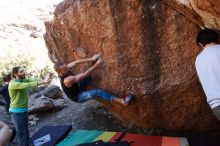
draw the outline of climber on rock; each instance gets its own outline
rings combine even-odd
[[[106,101],[117,103],[118,103],[124,106],[127,106],[133,97],[132,95],[127,96],[124,98],[119,98],[108,93],[107,92],[100,89],[86,90],[85,91],[85,86],[87,86],[91,81],[91,73],[98,67],[102,64],[103,64],[103,60],[99,54],[97,54],[93,56],[94,57],[84,59],[80,59],[72,62],[68,64],[65,64],[61,62],[57,62],[54,64],[54,68],[60,78],[61,86],[64,92],[72,101],[77,102],[83,102],[96,98],[100,98]],[[75,75],[69,70],[79,64],[87,62],[93,62],[96,61],[96,63],[84,72],[76,75]]]
[[[220,51],[219,36],[217,32],[211,29],[207,29],[200,31],[197,35],[197,44],[203,49],[201,53],[197,56],[195,64],[197,73],[200,81],[201,83],[207,99],[207,101],[214,113],[216,117],[220,120],[220,75],[219,77],[220,71]]]

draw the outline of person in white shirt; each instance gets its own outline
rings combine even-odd
[[[197,56],[195,63],[197,73],[207,99],[207,101],[214,113],[216,117],[220,120],[220,50],[219,37],[218,33],[214,30],[210,29],[206,29],[201,31],[197,34],[197,44],[202,48],[203,48],[202,52]]]

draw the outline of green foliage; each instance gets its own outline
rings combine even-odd
[[[28,54],[21,53],[19,54],[15,54],[17,55],[12,54],[12,55],[9,54],[5,56],[1,56],[0,59],[0,83],[2,83],[3,79],[4,76],[10,73],[11,73],[13,67],[19,66],[23,67],[26,71],[27,72],[27,76],[39,78],[44,78],[46,74],[51,73],[49,72],[53,72],[52,71],[49,65],[42,66],[41,68],[36,68],[34,62],[35,64],[35,58],[32,56]]]
[[[43,68],[39,69],[34,69],[27,75],[34,78],[42,78],[43,79],[48,73],[52,73],[53,72],[49,65],[45,65]]]

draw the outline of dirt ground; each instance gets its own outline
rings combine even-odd
[[[135,133],[139,133],[141,131],[145,131],[140,128],[135,127],[128,125],[125,124],[113,117],[112,114],[99,103],[97,101],[91,100],[93,101],[88,101],[84,103],[75,103],[66,98],[65,97],[66,101],[66,108],[65,108],[61,110],[57,110],[45,112],[37,113],[39,114],[34,114],[38,119],[39,117],[39,122],[38,120],[35,126],[33,126],[29,125],[30,136],[31,136],[43,126],[46,125],[72,125],[72,131],[78,129],[96,130],[117,131],[123,131]],[[0,120],[6,123],[11,127],[13,127],[13,125],[9,117],[5,111],[4,112],[4,107],[0,106],[0,116]],[[10,144],[12,146],[16,146],[16,140],[15,142]],[[151,130],[148,130],[147,134],[151,134]]]

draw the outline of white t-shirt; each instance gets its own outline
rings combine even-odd
[[[206,95],[208,104],[209,104],[212,109],[220,105],[220,45],[218,44],[216,45],[210,46],[206,48],[197,56],[195,64],[196,66],[196,70],[198,75],[204,91]]]

